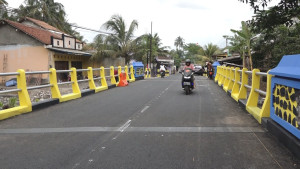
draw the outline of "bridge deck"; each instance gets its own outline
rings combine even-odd
[[[130,83],[128,87],[115,88],[85,97],[39,110],[0,122],[0,168],[119,168],[230,168],[262,168],[266,169],[283,168],[300,168],[300,162],[286,149],[258,124],[254,118],[246,112],[217,85],[203,77],[197,77],[197,89],[190,95],[186,96],[180,86],[180,76],[178,75],[162,79],[158,78]]]

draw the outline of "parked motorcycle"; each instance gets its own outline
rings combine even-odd
[[[192,91],[193,88],[194,90],[193,74],[194,74],[193,70],[189,68],[187,68],[183,70],[182,75],[182,85],[185,91],[186,96],[187,95],[191,93]]]

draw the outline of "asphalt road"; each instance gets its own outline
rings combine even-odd
[[[130,83],[128,87],[115,88],[79,99],[60,104],[9,119],[0,122],[0,169],[44,168],[84,169],[92,168],[101,169],[184,169],[200,168],[207,169],[278,169],[300,168],[300,161],[294,157],[291,153],[263,128],[216,84],[204,77],[196,77],[197,87],[191,95],[185,95],[180,85],[180,75],[163,78],[156,78]]]

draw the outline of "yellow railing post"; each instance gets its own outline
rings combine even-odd
[[[224,78],[224,66],[221,66],[220,69],[220,75],[218,81],[218,85],[221,86],[222,84],[222,82]]]
[[[52,98],[56,98],[60,100],[61,102],[61,94],[59,90],[59,88],[57,82],[57,76],[56,69],[54,68],[50,68],[50,74],[49,76],[51,86],[52,84],[51,91]]]
[[[241,86],[239,92],[237,100],[238,98],[238,100],[243,99],[247,99],[247,89],[244,85],[246,84],[247,86],[248,82],[248,74],[246,73],[247,69],[245,68],[243,68],[242,71],[242,77]]]
[[[130,67],[130,77],[129,81],[132,82],[136,81],[135,80],[134,71],[132,64]]]
[[[258,72],[259,72],[261,71],[257,69],[253,69],[252,74],[252,81],[251,90],[247,101],[246,108],[248,111],[248,107],[257,107],[258,100],[259,96],[259,93],[254,90],[256,89],[260,89],[260,76],[255,74]]]
[[[220,74],[219,76],[220,72],[220,66],[217,66],[217,70],[216,75],[214,81],[217,82],[218,82],[219,78]]]
[[[148,78],[151,78],[151,68],[148,68],[148,73],[149,71]]]
[[[20,106],[22,106],[27,107],[23,110],[26,111],[21,113],[23,113],[32,111],[32,105],[27,89],[26,82],[26,78],[25,71],[23,69],[19,69],[16,71],[20,74],[18,75],[17,76],[17,88],[22,90],[18,92],[19,102]]]
[[[267,84],[266,95],[264,103],[262,107],[260,115],[262,116],[260,117],[270,117],[270,109],[271,93],[271,81],[272,75],[269,74],[269,70],[268,72],[267,77]],[[260,122],[261,124],[261,121]]]
[[[91,90],[95,90],[96,88],[96,84],[95,86],[93,75],[93,71],[92,67],[88,67],[87,70],[88,68],[88,72],[89,86],[90,91]]]
[[[101,84],[102,87],[106,87],[107,88],[108,87],[105,75],[105,70],[103,66],[101,66],[100,69]]]
[[[225,91],[225,88],[227,88],[229,81],[229,67],[226,67],[225,70],[225,80],[223,82],[223,88]]]
[[[227,91],[231,91],[233,87],[234,81],[232,81],[236,78],[235,77],[234,67],[231,67],[230,70],[230,80],[228,86]]]
[[[129,81],[130,77],[129,79],[128,69],[128,66],[125,66],[125,67],[126,80]]]
[[[72,70],[71,74],[72,88],[74,94],[80,94],[81,96],[81,92],[78,84],[77,77],[77,73],[76,68],[71,68],[71,72]]]
[[[240,71],[239,73],[240,68],[236,67],[238,68],[235,68],[235,82],[234,82],[231,94],[231,96],[234,100],[238,101],[238,97],[240,88],[240,84],[237,82],[240,82],[241,78],[240,77]]]
[[[19,92],[18,90],[19,106],[3,110],[0,111],[0,120],[6,119],[10,117],[24,113],[31,112],[32,110],[32,105],[27,89],[26,82],[26,78],[25,71],[22,69],[20,69],[16,71],[20,74],[18,75],[17,76],[17,88],[21,90]]]
[[[114,84],[112,85],[116,84],[116,80],[114,74],[114,66],[110,66],[110,72],[111,84]]]

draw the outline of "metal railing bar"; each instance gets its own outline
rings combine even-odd
[[[100,68],[96,68],[92,69],[93,71],[100,70],[102,69]]]
[[[6,90],[0,91],[0,94],[10,93],[13,92],[18,92],[22,90],[20,89],[9,89],[11,90]]]
[[[238,72],[242,72],[242,70],[238,70]]]
[[[262,95],[265,96],[266,96],[266,92],[258,89],[255,89],[255,92],[257,92]]]
[[[97,77],[99,78],[92,78],[95,80],[99,80],[103,78],[101,77]]]
[[[12,76],[19,75],[19,73],[17,72],[10,72],[8,73],[0,73],[0,76]]]
[[[240,81],[236,82],[240,85],[242,84]]]
[[[29,87],[27,87],[27,90],[31,90],[43,88],[50,87],[54,86],[51,84],[46,84],[48,85],[44,85]]]
[[[90,81],[90,79],[85,79],[81,80],[77,80],[77,82],[83,82]]]
[[[71,81],[68,81],[70,82],[65,82],[57,83],[58,85],[71,84],[75,82]]]
[[[250,74],[252,74],[252,71],[245,71],[245,73]]]
[[[25,72],[26,75],[31,74],[49,74],[52,72],[48,71],[34,71],[32,72]]]
[[[68,73],[73,71],[70,70],[58,70],[55,72],[60,73]]]
[[[252,87],[246,84],[243,86],[249,89],[253,88]]]
[[[256,72],[256,75],[265,76],[267,76],[267,73],[265,72]]]
[[[87,69],[78,69],[75,71],[79,72],[90,71]]]
[[[120,75],[114,75],[116,77]]]
[[[104,68],[104,70],[110,70],[110,68]]]

